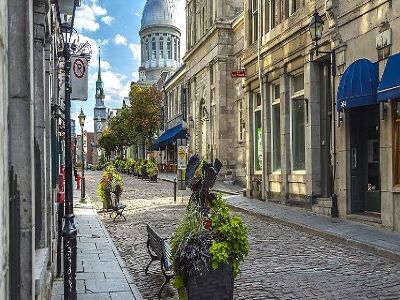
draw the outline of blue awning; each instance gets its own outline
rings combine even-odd
[[[156,143],[156,148],[163,148],[167,145],[172,143],[178,139],[185,139],[187,136],[187,129],[183,128],[182,124],[180,124],[176,126],[167,130],[156,140],[155,145]]]
[[[373,63],[367,59],[360,59],[353,62],[344,73],[340,81],[337,96],[337,110],[341,111],[349,108],[363,106],[377,104],[377,91],[379,80],[378,64]]]
[[[379,84],[377,97],[378,101],[384,101],[396,99],[400,99],[400,53],[398,53],[389,57],[382,77],[380,84]]]

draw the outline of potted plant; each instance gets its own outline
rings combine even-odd
[[[103,204],[103,209],[109,210],[108,209],[112,208],[112,204],[111,193],[114,193],[118,198],[122,192],[123,188],[123,183],[122,178],[118,175],[114,166],[110,165],[106,167],[98,187],[98,191],[99,195],[102,200]]]
[[[186,175],[186,183],[193,191],[184,217],[172,236],[171,245],[174,271],[175,275],[173,285],[178,289],[179,299],[199,299],[233,299],[233,291],[234,279],[240,271],[239,267],[249,250],[249,245],[246,226],[239,216],[233,216],[221,195],[210,193],[210,188],[214,185],[218,172],[222,166],[218,160],[214,165],[201,161],[195,155],[189,162]]]
[[[136,174],[138,178],[141,178],[142,177],[141,172],[142,167],[143,163],[143,160],[142,159],[138,159],[135,164],[135,169],[134,167],[135,172],[135,176]]]
[[[146,165],[146,170],[149,178],[149,182],[157,182],[158,169],[157,166],[156,162],[153,160],[149,160]]]
[[[147,170],[147,166],[148,162],[149,161],[145,160],[142,165],[141,167],[141,171],[142,179],[147,179],[149,178]]]

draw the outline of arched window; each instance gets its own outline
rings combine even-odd
[[[146,60],[150,60],[149,41],[150,40],[146,39]]]
[[[167,57],[168,59],[172,59],[172,47],[171,38],[172,37],[168,36],[167,41],[167,47],[168,57]]]
[[[156,58],[156,41],[155,37],[152,37],[152,60],[155,60]]]
[[[174,38],[174,60],[177,61],[177,40],[178,39]]]
[[[164,40],[162,36],[159,39],[159,57],[160,59],[164,59]]]

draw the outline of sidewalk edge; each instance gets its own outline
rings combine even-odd
[[[400,262],[400,253],[397,253],[384,248],[378,247],[352,239],[349,239],[337,234],[324,231],[302,224],[294,223],[288,220],[283,219],[268,215],[232,204],[228,202],[226,204],[234,210],[244,212],[254,216],[265,220],[272,221],[294,228],[300,231],[315,235],[334,242],[338,242],[342,244],[352,246],[371,253],[396,262]]]

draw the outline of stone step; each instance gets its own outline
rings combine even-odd
[[[319,204],[314,204],[312,207],[312,211],[316,213],[317,214],[325,215],[327,216],[331,216],[331,207],[327,207],[323,205]]]
[[[321,198],[316,198],[316,204],[318,204],[328,208],[328,207],[331,208],[332,206],[332,200],[331,198],[327,198],[319,197]]]

